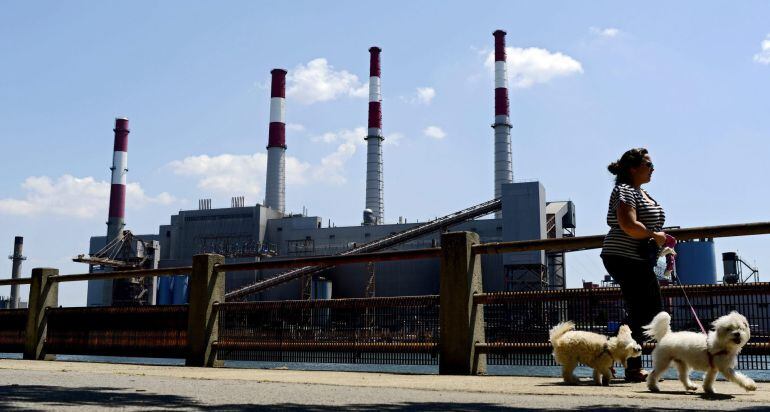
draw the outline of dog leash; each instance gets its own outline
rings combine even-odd
[[[667,248],[671,249],[670,253],[666,254],[667,267],[667,271],[670,270],[675,273],[672,279],[676,279],[676,282],[680,288],[684,296],[692,314],[701,330],[702,334],[707,334],[707,333],[688,297],[684,288],[675,272],[674,258],[675,254],[673,250],[676,244],[676,240],[673,236],[666,234],[666,241],[664,244],[664,248],[661,253]]]

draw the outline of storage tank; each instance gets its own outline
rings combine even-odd
[[[716,284],[717,280],[717,274],[714,244],[713,239],[700,239],[702,240],[685,241],[677,243],[675,249],[677,253],[676,260],[676,273],[679,279],[682,284]]]
[[[157,296],[157,305],[169,305],[173,303],[172,296],[172,276],[161,276],[159,278]]]
[[[172,294],[172,304],[177,305],[186,304],[188,301],[188,275],[179,275],[173,277]]]
[[[738,263],[738,258],[737,253],[733,252],[727,252],[722,254],[723,260],[723,267],[724,271],[723,282],[726,284],[734,284],[739,283],[740,279]]]
[[[332,281],[322,277],[318,278],[314,278],[311,285],[311,299],[316,300],[326,300],[331,299],[332,295]]]
[[[313,278],[311,285],[311,300],[330,300],[332,296],[332,281],[322,277]],[[325,326],[328,324],[330,316],[330,309],[328,308],[316,308],[312,310],[313,326]]]

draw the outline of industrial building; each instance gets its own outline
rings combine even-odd
[[[89,263],[92,271],[109,270],[116,267],[175,267],[191,265],[193,255],[201,253],[219,253],[230,263],[355,252],[361,245],[384,244],[383,248],[367,250],[396,250],[439,246],[441,231],[470,231],[478,233],[482,242],[525,240],[574,236],[576,226],[575,205],[570,201],[547,201],[545,187],[537,181],[515,182],[513,176],[511,133],[505,51],[505,31],[493,32],[495,47],[494,158],[493,186],[495,198],[494,218],[476,219],[488,213],[474,213],[475,206],[432,222],[386,224],[382,142],[386,137],[382,129],[381,48],[370,47],[369,111],[367,136],[361,136],[367,143],[366,183],[361,224],[347,227],[323,227],[323,217],[285,214],[285,157],[287,149],[285,134],[285,95],[286,69],[272,69],[267,169],[264,203],[246,206],[243,198],[233,198],[229,208],[212,209],[210,199],[201,199],[197,210],[184,210],[170,217],[169,223],[160,225],[157,233],[135,236],[123,231],[128,138],[128,118],[116,119],[109,217],[107,236],[91,237],[89,257],[79,257],[82,262]],[[286,271],[270,270],[227,273],[226,292],[243,291],[239,299],[266,300],[299,299],[321,296],[337,298],[437,294],[439,289],[439,259],[345,265],[310,273],[253,294],[247,293],[252,285]],[[484,290],[491,291],[565,289],[567,270],[564,253],[532,252],[482,256]],[[175,304],[187,302],[187,276],[142,280],[91,280],[88,285],[88,305]],[[688,249],[700,249],[700,244],[682,244],[680,261],[688,268]],[[703,256],[704,251],[696,250],[693,256]],[[713,241],[710,248],[713,262]]]
[[[79,261],[90,264],[92,272],[118,267],[168,267],[191,265],[192,255],[209,252],[223,254],[228,262],[253,261],[263,259],[335,254],[378,240],[386,239],[430,223],[385,223],[385,206],[382,143],[386,137],[382,127],[381,48],[371,46],[368,110],[367,155],[366,183],[362,225],[346,227],[323,227],[323,217],[285,214],[285,93],[286,69],[272,69],[267,169],[264,204],[246,206],[242,198],[233,198],[230,208],[212,209],[210,199],[202,199],[197,210],[185,210],[171,216],[169,224],[160,225],[157,234],[137,235],[127,241],[123,240],[124,216],[128,137],[128,118],[116,119],[111,191],[107,236],[91,237],[89,257],[80,256]],[[514,182],[511,149],[511,135],[505,54],[505,31],[499,30],[493,33],[495,44],[495,111],[494,116],[495,162],[494,193],[501,203],[492,219],[457,221],[441,226],[436,223],[436,230],[390,246],[390,250],[438,246],[442,230],[466,230],[477,232],[483,242],[573,236],[575,227],[575,208],[571,201],[547,202],[545,188],[538,182]],[[332,297],[390,296],[438,293],[438,259],[340,266],[309,277],[299,278],[247,298],[252,299],[306,299],[314,289],[312,282],[322,282],[327,294],[330,286]],[[514,254],[483,256],[485,290],[506,290],[564,288],[566,272],[564,253],[527,252]],[[144,284],[128,281],[94,280],[88,284],[88,305],[137,304],[180,303],[186,300],[186,276],[175,276]],[[227,274],[227,287],[230,292],[276,275],[281,271],[251,271]]]

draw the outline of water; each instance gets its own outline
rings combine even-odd
[[[434,375],[438,375],[438,365],[387,365],[365,364],[313,363],[288,362],[225,361],[225,367],[252,369],[275,369],[321,371],[339,371]],[[184,366],[184,360],[171,358],[108,357],[104,356],[57,355],[57,360],[61,361],[156,365],[163,366]],[[561,378],[561,368],[557,366],[496,365],[488,365],[487,370],[488,375],[510,376],[552,377]],[[757,381],[766,382],[770,381],[770,370],[745,370],[741,372]],[[593,369],[581,366],[575,370],[575,375],[584,378],[591,378]],[[0,359],[22,359],[22,354],[0,353]],[[677,379],[677,374],[673,368],[663,375],[667,379]],[[691,376],[696,381],[701,381],[703,373],[694,371]],[[616,370],[618,376],[623,376],[623,368],[619,366]]]

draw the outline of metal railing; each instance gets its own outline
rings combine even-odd
[[[426,296],[392,297],[349,299],[221,303],[217,305],[219,320],[219,337],[215,345],[219,358],[228,360],[326,362],[358,363],[437,364],[438,334],[438,295]]]
[[[469,320],[464,317],[449,318],[453,310],[444,303],[462,309],[464,302],[443,302],[440,296],[265,302],[224,302],[224,273],[233,271],[315,266],[324,267],[354,263],[439,258],[442,262],[442,283],[448,266],[459,256],[473,256],[534,250],[557,251],[580,250],[601,247],[602,235],[571,238],[492,243],[408,250],[230,264],[225,264],[220,255],[197,255],[192,266],[147,270],[129,270],[90,274],[59,275],[50,269],[34,269],[51,273],[37,277],[1,280],[0,285],[30,284],[30,301],[43,306],[23,310],[0,310],[0,350],[17,351],[36,346],[43,349],[33,355],[64,353],[98,355],[187,357],[196,345],[201,346],[206,365],[212,366],[217,354],[221,359],[414,364],[433,364],[443,361],[443,347],[454,339],[447,330],[440,332],[442,322],[462,323]],[[575,321],[580,329],[611,334],[622,319],[623,309],[619,289],[604,289],[501,293],[480,293],[469,297],[468,306],[482,308],[471,315],[485,317],[485,339],[472,343],[475,353],[488,356],[491,363],[551,364],[546,333],[557,321],[569,319]],[[192,273],[190,306],[86,308],[56,308],[49,297],[56,289],[49,286],[63,282],[185,274]],[[767,369],[770,352],[770,330],[767,310],[770,285],[764,283],[738,286],[713,285],[686,288],[702,320],[708,321],[735,308],[749,318],[755,336],[743,352],[742,367]],[[770,222],[671,230],[679,239],[752,235],[770,233]],[[663,288],[666,307],[673,315],[675,329],[693,329],[676,288]],[[221,281],[221,290],[213,295],[210,285]],[[47,332],[42,336],[27,336],[29,330]],[[205,258],[205,264],[194,262],[200,257]],[[200,325],[213,325],[217,327],[201,329]],[[194,277],[202,281],[193,286]]]
[[[486,353],[489,364],[556,365],[550,355],[551,348],[547,341],[550,328],[563,321],[572,320],[578,329],[613,336],[625,319],[622,296],[619,288],[600,288],[595,289],[577,289],[558,291],[485,293],[474,296],[474,303],[484,307],[485,331],[485,342],[477,344],[477,349],[482,353]],[[701,320],[706,324],[733,310],[739,311],[750,320],[752,337],[739,358],[739,367],[743,369],[770,369],[770,286],[770,282],[735,285],[709,285],[685,286],[688,295]],[[666,286],[661,288],[664,309],[672,315],[672,330],[700,331],[679,286]],[[649,353],[654,345],[647,345],[645,353]],[[642,359],[648,364],[649,360],[646,356]]]
[[[0,312],[0,352],[11,353],[23,352],[24,348],[26,331],[27,313],[27,309],[2,309]]]
[[[67,354],[136,357],[150,357],[177,358],[186,352],[187,344],[187,327],[188,309],[186,305],[168,306],[102,307],[51,308],[47,310],[48,328],[44,350],[49,354]]]

